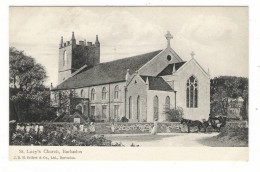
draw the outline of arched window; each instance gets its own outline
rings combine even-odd
[[[76,106],[76,108],[79,112],[83,113],[83,111],[82,104],[81,106],[80,104]]]
[[[95,100],[95,90],[96,89],[92,88],[91,93],[91,100]]]
[[[119,97],[119,88],[117,84],[114,89],[114,99],[118,99]]]
[[[80,94],[82,98],[84,95],[84,90],[82,89]]]
[[[140,121],[140,96],[138,96],[137,99],[137,120]]]
[[[129,100],[129,119],[133,118],[132,117],[132,97],[130,95]]]
[[[167,113],[170,109],[170,97],[168,95],[165,100],[165,110]]]
[[[154,96],[153,105],[154,113],[154,117],[153,115],[155,121],[156,118],[158,121],[159,115],[159,103],[158,96]]]
[[[66,51],[64,51],[63,58],[63,66],[65,66],[67,61],[67,55]]]
[[[198,106],[198,83],[197,79],[193,76],[192,76],[187,80],[186,87],[186,106],[189,108],[197,108]]]
[[[102,100],[105,100],[106,98],[106,87],[103,87],[102,92]]]

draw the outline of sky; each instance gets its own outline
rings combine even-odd
[[[101,47],[101,62],[105,62],[167,48],[167,41],[164,35],[169,31],[173,36],[171,42],[171,46],[184,61],[190,60],[192,50],[195,54],[195,58],[206,71],[210,70],[211,78],[223,75],[248,77],[248,7],[10,7],[9,16],[9,36],[10,40],[9,45],[25,52],[26,54],[35,58],[37,63],[41,63],[45,67],[48,77],[45,82],[48,87],[52,82],[55,87],[58,81],[58,56],[60,39],[62,35],[64,41],[69,41],[73,31],[77,42],[86,39],[86,41],[95,42],[95,36],[98,35]]]

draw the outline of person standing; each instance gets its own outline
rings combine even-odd
[[[154,121],[154,125],[151,132],[152,135],[156,135],[157,133],[158,126],[157,117]]]
[[[114,134],[115,129],[115,125],[113,121],[111,124],[111,133]]]
[[[94,122],[91,122],[90,125],[90,132],[91,134],[95,134],[95,126]]]

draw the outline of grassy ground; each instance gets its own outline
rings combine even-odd
[[[234,128],[226,127],[221,131],[219,135],[210,138],[206,138],[199,140],[198,141],[202,144],[207,146],[216,147],[248,147],[248,128],[240,128],[238,127]]]

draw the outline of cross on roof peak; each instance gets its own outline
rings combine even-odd
[[[170,47],[170,39],[173,39],[173,37],[169,31],[167,31],[167,35],[166,33],[165,37],[167,40],[167,47]]]
[[[191,55],[192,58],[194,58],[195,54],[193,51],[192,51],[190,55]]]

